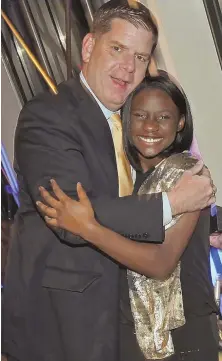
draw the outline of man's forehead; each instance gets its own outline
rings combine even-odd
[[[132,22],[127,19],[126,19],[119,17],[114,17],[112,20],[111,18],[110,25],[111,30],[112,28],[121,26],[122,27],[135,27],[136,29],[141,28],[143,28],[142,25],[136,25]]]
[[[129,22],[125,20],[117,18],[119,19],[113,19],[113,23],[111,25],[110,31],[103,34],[104,40],[110,43],[116,42],[124,47],[129,48],[133,46],[136,47],[138,52],[146,52],[150,50],[149,48],[153,46],[153,35],[152,31],[147,30],[142,27],[137,27]],[[139,35],[138,33],[139,30]]]
[[[125,19],[119,18],[115,18],[111,20],[110,25],[110,30],[106,33],[104,35],[106,34],[110,36],[114,35],[115,37],[115,34],[119,36],[123,36],[127,34],[131,33],[132,35],[137,33],[139,31],[143,37],[143,38],[147,38],[149,40],[150,38],[153,34],[151,30],[147,29],[146,29],[141,25],[136,25]]]

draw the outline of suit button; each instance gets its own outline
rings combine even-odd
[[[148,233],[143,233],[143,237],[146,238],[148,238]]]

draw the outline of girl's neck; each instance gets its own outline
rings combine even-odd
[[[142,172],[145,173],[148,171],[152,168],[157,166],[165,157],[163,156],[159,156],[152,158],[145,158],[141,156],[139,156],[140,160],[140,163],[142,168]]]

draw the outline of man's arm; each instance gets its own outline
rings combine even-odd
[[[50,178],[56,179],[63,190],[73,199],[77,199],[76,189],[76,185],[79,180],[82,183],[95,209],[96,216],[100,223],[109,228],[115,231],[133,239],[161,243],[164,238],[162,215],[162,199],[161,194],[151,196],[147,203],[147,196],[141,197],[134,196],[112,199],[104,196],[96,197],[92,185],[80,139],[76,125],[79,120],[74,118],[72,126],[66,122],[65,115],[62,119],[62,110],[58,110],[59,106],[54,107],[50,99],[51,95],[48,95],[49,102],[38,98],[29,103],[21,113],[16,133],[15,147],[16,159],[26,187],[32,199],[34,206],[36,201],[40,199],[39,186],[43,186],[47,189],[50,189]],[[83,244],[85,241],[63,230],[54,230],[62,241],[75,244]],[[56,101],[60,101],[57,95]]]
[[[203,209],[210,205],[215,203],[216,199],[215,194],[217,190],[213,183],[209,170],[205,167],[202,160],[196,163],[190,170],[186,170],[175,186],[171,191],[167,193],[169,201],[171,206],[172,214],[175,215],[184,213],[191,212]]]

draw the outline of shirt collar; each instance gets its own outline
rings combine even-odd
[[[111,117],[114,112],[106,108],[100,101],[93,92],[89,86],[81,70],[80,77],[80,78],[85,87],[87,88],[94,98],[99,106],[104,115],[107,120]]]

